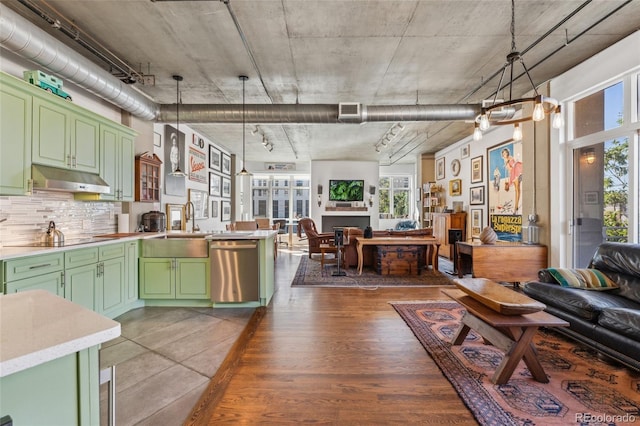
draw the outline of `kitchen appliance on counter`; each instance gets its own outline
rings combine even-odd
[[[158,211],[151,211],[146,213],[142,214],[141,227],[144,232],[164,232],[166,228],[166,218],[165,213]]]
[[[259,300],[259,240],[215,240],[210,243],[209,255],[211,264],[210,273],[211,297],[213,302],[246,302]]]

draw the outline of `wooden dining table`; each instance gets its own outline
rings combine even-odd
[[[358,275],[362,275],[363,261],[363,246],[367,245],[376,246],[422,246],[435,246],[439,247],[440,243],[436,237],[430,236],[411,237],[407,236],[391,236],[367,238],[357,236],[356,238],[356,247],[358,258]],[[431,262],[434,270],[438,270],[438,250],[430,250],[431,256]]]

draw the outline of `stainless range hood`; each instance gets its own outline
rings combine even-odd
[[[42,165],[32,165],[32,177],[34,189],[77,193],[90,193],[107,194],[111,191],[108,183],[102,179],[99,175],[86,172],[56,168]]]

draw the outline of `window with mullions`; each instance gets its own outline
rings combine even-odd
[[[397,219],[409,217],[410,211],[410,200],[411,176],[382,176],[379,181],[379,217],[382,219]]]

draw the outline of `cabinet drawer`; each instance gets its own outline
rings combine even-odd
[[[85,249],[81,249],[65,252],[65,265],[66,269],[82,266],[90,264],[94,264],[98,262],[98,248],[89,248]]]
[[[58,254],[43,255],[7,261],[5,263],[5,282],[37,276],[53,272],[62,271],[64,267],[64,257],[63,253],[56,253]]]
[[[113,244],[99,247],[99,260],[105,260],[119,257],[123,257],[125,253],[125,247],[124,243],[120,243],[116,244]]]

